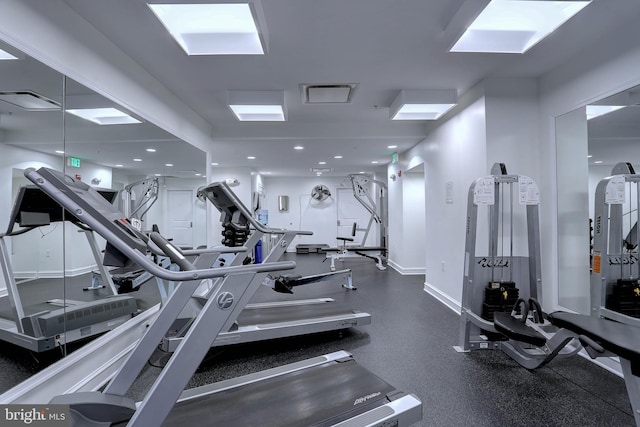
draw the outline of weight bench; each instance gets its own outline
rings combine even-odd
[[[340,259],[358,256],[368,258],[376,261],[376,267],[380,270],[386,270],[383,259],[387,249],[385,247],[377,246],[347,246],[346,241],[353,241],[353,238],[345,237],[337,237],[337,240],[343,241],[343,245],[336,248],[320,248],[320,251],[326,254],[326,258],[331,259],[331,271],[336,271],[335,260]],[[379,252],[376,254],[368,254],[364,252]]]
[[[376,267],[380,270],[386,270],[383,259],[386,255],[387,248],[380,246],[347,246],[347,242],[353,242],[357,231],[358,232],[357,223],[353,223],[351,231],[351,237],[336,237],[336,240],[340,241],[343,243],[335,248],[323,247],[325,248],[319,248],[319,253],[325,253],[326,258],[331,259],[331,271],[336,271],[335,260],[340,259],[354,257],[365,257],[376,261]],[[369,254],[364,252],[379,252],[375,254]]]
[[[580,342],[591,358],[604,357],[618,357],[620,362],[626,387],[636,424],[640,427],[640,328],[606,319],[584,315],[562,312],[555,312],[548,315],[548,319],[553,325],[575,333]]]
[[[585,315],[563,312],[554,312],[546,315],[546,319],[554,326],[559,329],[551,338],[547,338],[537,330],[530,325],[531,320],[525,321],[508,313],[499,312],[494,315],[495,330],[512,340],[548,350],[548,356],[540,361],[535,367],[541,366],[553,358],[560,350],[559,345],[563,346],[573,339],[577,339],[590,357],[594,359],[600,357],[618,357],[620,362],[626,387],[636,424],[640,427],[640,328],[606,319]],[[528,316],[525,310],[522,317],[526,320]]]

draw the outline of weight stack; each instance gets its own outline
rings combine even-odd
[[[606,308],[631,317],[640,318],[640,284],[638,279],[619,279],[612,287],[612,292],[607,298],[605,306]]]
[[[511,312],[515,304],[519,297],[519,289],[516,287],[515,282],[508,281],[506,282],[490,282],[485,289],[481,317],[485,320],[493,322],[495,312]]]

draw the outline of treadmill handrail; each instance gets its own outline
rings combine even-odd
[[[298,235],[313,235],[312,231],[293,230],[269,228],[260,223],[244,205],[227,184],[223,182],[214,182],[199,190],[198,193],[204,195],[207,199],[211,201],[214,206],[220,210],[216,204],[212,195],[213,190],[218,188],[222,190],[225,195],[250,223],[255,229],[265,234],[277,234],[294,233]]]
[[[199,249],[193,249],[183,250],[183,254],[186,256],[200,255],[207,254],[235,254],[248,251],[249,249],[243,246],[238,247],[216,246],[211,248]]]
[[[119,249],[122,253],[151,274],[162,279],[178,282],[183,281],[195,280],[219,277],[237,273],[258,272],[266,272],[293,269],[297,266],[294,261],[286,261],[263,264],[251,264],[242,266],[222,267],[211,269],[202,269],[186,271],[173,271],[161,267],[148,258],[147,256],[136,249],[125,244],[108,230],[104,230],[105,234],[94,228],[104,238]],[[88,222],[93,219],[86,218]],[[100,223],[96,223],[99,229]]]
[[[69,186],[69,191],[63,191],[57,188],[53,183],[48,181],[36,169],[30,168],[25,171],[25,176],[33,182],[52,198],[62,205],[67,210],[74,212],[74,216],[87,225],[134,262],[153,275],[162,279],[178,282],[220,277],[238,273],[261,272],[267,272],[281,270],[294,269],[296,265],[294,261],[287,261],[261,264],[257,264],[185,271],[172,271],[161,267],[155,263],[137,248],[131,246],[97,218],[89,212],[95,211],[97,215],[102,215],[105,222],[111,224],[109,218],[103,215],[84,200],[75,192],[81,192],[80,188],[73,189]]]

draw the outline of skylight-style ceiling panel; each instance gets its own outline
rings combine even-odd
[[[260,35],[249,4],[243,3],[229,3],[227,4],[148,4],[149,7],[171,35],[188,55],[243,55],[264,54],[264,50]]]
[[[450,51],[455,52],[513,53],[524,53],[588,5],[590,1],[579,1],[567,0],[559,1],[537,0],[492,0],[467,29]]]

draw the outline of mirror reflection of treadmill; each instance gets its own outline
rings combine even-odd
[[[7,288],[7,294],[0,310],[0,340],[11,343],[35,352],[47,351],[68,343],[89,338],[113,329],[131,318],[137,311],[137,304],[135,299],[129,296],[113,295],[109,297],[87,302],[68,299],[46,299],[38,298],[39,291],[50,294],[53,279],[38,279],[38,283],[29,283],[29,290],[38,289],[33,292],[23,291],[21,296],[14,274],[7,242],[8,238],[24,234],[41,227],[64,221],[75,223],[82,231],[86,228],[78,219],[43,192],[37,186],[23,186],[19,190],[15,200],[6,233],[0,236],[0,263]]]

